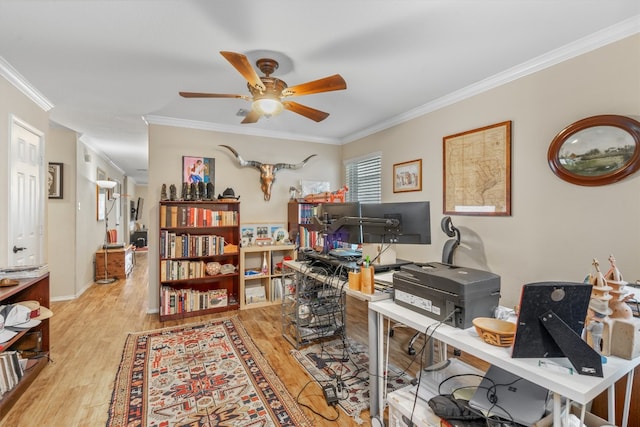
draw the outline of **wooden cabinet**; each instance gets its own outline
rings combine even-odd
[[[313,217],[317,215],[319,203],[293,201],[288,202],[288,228],[291,240],[298,242],[300,249],[312,248],[318,245],[319,232],[311,232],[306,229],[302,225],[311,223]]]
[[[116,248],[106,249],[106,268],[108,278],[124,279],[130,274],[134,266],[134,260],[133,245],[126,244],[121,248]],[[105,278],[105,249],[101,249],[96,252],[95,259],[95,276],[96,280]]]
[[[282,279],[283,263],[284,259],[294,260],[296,255],[295,245],[267,245],[265,246],[251,246],[241,248],[240,265],[240,308],[243,309],[276,304],[280,304],[282,296]]]
[[[160,213],[159,262],[159,313],[160,321],[177,319],[230,310],[239,309],[239,286],[240,276],[237,270],[239,264],[240,220],[240,203],[236,201],[161,201],[159,208]]]
[[[17,400],[26,390],[47,364],[50,345],[49,323],[51,319],[43,319],[40,324],[30,329],[22,331],[8,341],[0,344],[3,351],[9,351],[19,346],[24,340],[28,338],[27,334],[35,333],[40,335],[40,352],[37,357],[29,361],[28,366],[20,380],[14,388],[6,392],[0,399],[0,419],[5,416]],[[0,306],[25,301],[37,301],[41,306],[50,308],[49,272],[37,278],[20,279],[18,285],[0,288]]]

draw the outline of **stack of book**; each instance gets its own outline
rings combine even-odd
[[[19,383],[22,378],[24,373],[20,360],[19,353],[16,351],[7,351],[0,353],[0,397],[14,388]]]

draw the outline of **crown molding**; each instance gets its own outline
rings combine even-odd
[[[341,140],[334,138],[321,138],[313,136],[295,134],[284,132],[270,131],[242,126],[225,125],[208,122],[173,118],[164,116],[152,115],[146,115],[142,118],[147,124],[151,124],[171,126],[185,128],[222,132],[236,134],[274,138],[310,142],[337,145],[341,144]]]
[[[428,103],[379,123],[373,126],[351,134],[342,139],[343,144],[357,140],[424,115],[472,97],[518,79],[550,67],[638,33],[640,33],[640,15],[636,15],[622,22],[589,35],[583,38],[530,60],[490,77]]]
[[[52,109],[54,105],[34,87],[14,68],[2,57],[0,55],[0,75],[10,82],[14,86],[35,103],[44,111],[48,111]]]

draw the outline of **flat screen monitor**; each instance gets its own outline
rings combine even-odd
[[[326,225],[328,230],[330,230],[328,237],[330,240],[335,241],[356,244],[362,243],[361,238],[361,229],[356,218],[361,217],[361,204],[358,202],[346,202],[344,203],[324,203],[319,206],[318,217],[321,222]],[[352,221],[345,221],[346,218],[353,219]],[[333,223],[334,227],[330,227]]]
[[[430,219],[430,204],[427,200],[417,202],[373,203],[362,203],[361,210],[363,219],[362,234],[363,243],[387,243],[410,244],[431,244]],[[372,218],[397,219],[399,222],[399,229],[391,229],[375,225],[371,226],[366,226],[366,218]]]
[[[522,289],[516,332],[512,352],[512,358],[541,358],[568,357],[579,374],[602,376],[602,369],[600,356],[581,338],[591,297],[592,285],[584,283],[562,282],[551,281],[525,284]]]

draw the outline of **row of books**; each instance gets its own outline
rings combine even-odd
[[[217,289],[202,291],[191,289],[175,289],[164,285],[162,288],[161,315],[169,315],[204,310],[214,308],[224,307],[228,305],[227,289]]]
[[[24,374],[23,368],[20,362],[20,357],[18,351],[5,351],[0,354],[0,397],[14,388],[21,380]]]
[[[198,257],[215,255],[219,255],[224,253],[225,240],[223,236],[211,235],[201,235],[179,234],[170,232],[166,230],[161,230],[160,235],[160,258]]]
[[[299,224],[310,224],[313,217],[317,216],[319,209],[318,205],[300,204],[299,207]]]
[[[206,269],[207,262],[203,260],[161,260],[160,265],[160,280],[163,281],[175,280],[198,279],[207,276]]]
[[[238,226],[238,211],[226,211],[214,210],[209,208],[192,206],[172,206],[160,205],[160,227],[204,227],[227,226]]]
[[[313,248],[317,246],[322,246],[322,233],[315,231],[310,231],[301,225],[299,228],[300,229],[298,237],[299,242],[298,243],[299,248]]]

